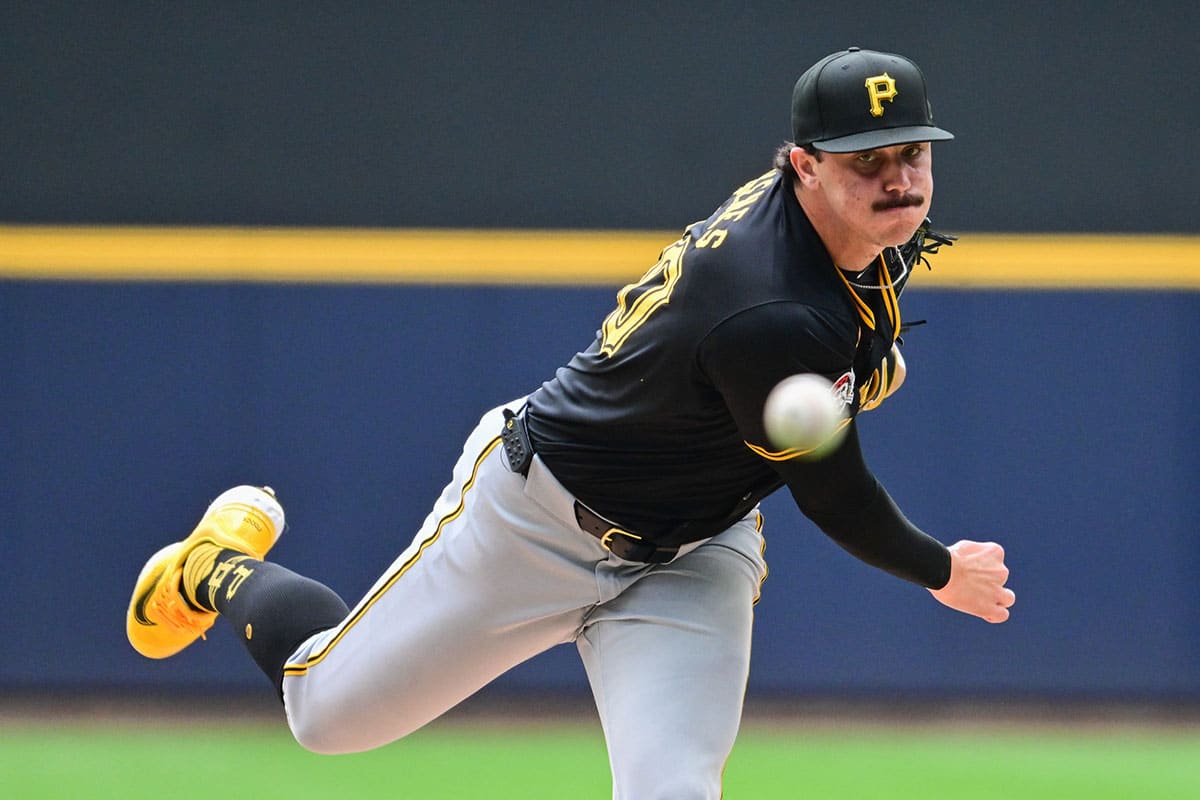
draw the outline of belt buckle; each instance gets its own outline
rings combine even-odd
[[[617,535],[625,536],[633,540],[641,541],[642,537],[614,526],[609,528],[600,539],[600,543],[605,550],[612,551],[612,538]]]

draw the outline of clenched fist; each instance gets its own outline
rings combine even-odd
[[[1015,593],[1004,586],[1010,573],[1004,562],[1004,549],[997,543],[962,540],[950,546],[951,562],[951,577],[943,588],[929,591],[941,603],[956,610],[979,617],[991,623],[1001,623],[1009,618],[1009,608],[1015,603]]]

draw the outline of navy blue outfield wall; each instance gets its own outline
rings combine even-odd
[[[0,285],[0,530],[3,541],[1,688],[243,689],[267,686],[225,628],[218,626],[206,641],[166,663],[143,660],[124,641],[123,615],[132,580],[145,557],[167,539],[186,533],[211,497],[236,481],[270,482],[289,510],[290,529],[275,551],[280,562],[322,578],[353,601],[412,536],[447,477],[463,438],[486,407],[529,391],[588,340],[613,299],[610,289],[3,281]],[[830,543],[778,496],[766,506],[769,576],[759,608],[751,690],[838,693],[917,692],[1200,697],[1200,554],[1195,496],[1200,428],[1196,415],[1199,293],[920,290],[906,294],[906,315],[931,320],[908,339],[909,382],[898,395],[862,420],[869,460],[914,520],[943,538],[996,538],[1008,547],[1018,603],[1012,621],[996,628],[941,608],[924,591],[862,566]],[[572,649],[563,646],[500,679],[501,688],[583,689],[583,676]]]

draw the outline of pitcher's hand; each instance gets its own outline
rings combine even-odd
[[[951,575],[947,584],[941,589],[928,591],[941,603],[953,609],[979,617],[991,623],[1001,623],[1009,618],[1009,608],[1015,603],[1015,593],[1004,586],[1010,573],[1004,562],[1004,550],[998,543],[962,540],[948,547],[951,555]]]

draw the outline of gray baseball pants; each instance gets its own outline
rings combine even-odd
[[[620,560],[575,524],[572,497],[536,456],[526,479],[510,470],[499,445],[502,408],[487,413],[467,441],[452,478],[413,541],[338,626],[311,637],[296,650],[285,666],[283,688],[288,724],[299,743],[315,752],[334,753],[361,751],[392,742],[422,727],[514,666],[557,644],[575,641],[583,661],[603,726],[613,778],[613,798],[623,800],[715,800],[721,796],[721,774],[739,725],[749,666],[753,607],[766,572],[760,516],[756,510],[714,538],[685,547],[671,563],[650,565]]]

